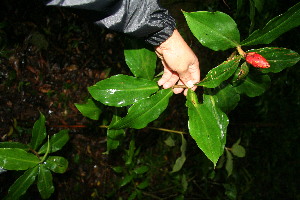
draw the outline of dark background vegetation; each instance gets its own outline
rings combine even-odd
[[[71,140],[60,154],[69,159],[69,168],[65,174],[54,176],[55,193],[50,199],[127,199],[135,187],[135,183],[119,189],[117,183],[124,174],[116,174],[111,168],[115,166],[124,166],[123,156],[130,140],[134,139],[140,151],[134,163],[148,165],[152,169],[139,180],[150,179],[150,185],[144,190],[142,199],[174,199],[182,195],[187,199],[278,199],[293,200],[300,199],[299,184],[300,150],[299,146],[300,118],[300,88],[299,84],[300,72],[298,64],[278,74],[271,74],[272,85],[263,96],[255,98],[242,97],[239,106],[229,114],[230,124],[228,129],[227,148],[241,137],[241,143],[247,150],[246,158],[234,158],[234,172],[229,178],[224,168],[214,170],[212,165],[198,148],[188,135],[184,136],[188,140],[187,161],[178,173],[170,173],[176,158],[180,156],[180,135],[172,133],[162,132],[146,128],[141,130],[127,130],[127,135],[119,148],[109,154],[103,154],[106,150],[106,130],[97,126],[109,123],[111,114],[108,109],[99,121],[95,122],[87,119],[79,113],[73,104],[84,102],[89,96],[86,88],[103,79],[119,73],[130,74],[124,61],[123,53],[125,36],[98,27],[66,9],[61,8],[45,7],[38,1],[1,0],[0,7],[0,141],[17,141],[28,143],[30,136],[30,129],[41,111],[46,116],[48,133],[53,134],[62,129],[70,129]],[[237,13],[235,0],[189,0],[185,1],[171,0],[162,0],[162,4],[168,8],[177,21],[178,28],[199,57],[203,77],[207,71],[227,58],[231,52],[214,52],[201,46],[190,33],[180,10],[191,11],[205,10],[225,12],[235,19],[244,39],[248,34],[250,24],[249,15],[249,1]],[[187,132],[185,100],[182,94],[172,97],[169,107],[166,111],[152,126]],[[281,1],[270,0],[265,2],[263,13],[256,13],[254,28],[259,28],[272,18],[282,13],[299,1],[294,0]],[[300,53],[300,32],[298,28],[288,32],[268,46],[276,46],[289,48]],[[0,199],[6,194],[9,187],[18,177],[19,172],[5,172],[0,175]],[[32,186],[23,199],[40,199],[37,188]],[[163,143],[170,135],[176,142],[176,147],[169,147]],[[184,175],[188,184],[186,189],[182,181]]]

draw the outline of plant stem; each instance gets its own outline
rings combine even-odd
[[[246,53],[242,50],[241,46],[237,46],[236,48],[239,54],[244,57],[246,56]]]

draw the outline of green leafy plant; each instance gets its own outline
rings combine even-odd
[[[52,178],[52,172],[57,173],[64,173],[68,166],[68,162],[64,157],[52,155],[49,155],[61,149],[66,144],[69,139],[68,130],[62,130],[52,136],[45,142],[44,141],[47,137],[45,123],[45,117],[41,113],[39,118],[35,123],[32,130],[32,137],[29,144],[25,144],[17,142],[0,142],[0,168],[7,170],[16,170],[14,171],[25,170],[24,174],[19,177],[10,187],[7,195],[4,199],[10,200],[11,199],[19,199],[22,195],[26,193],[27,189],[36,181],[37,187],[40,194],[43,199],[46,199],[50,197],[54,191],[54,188]]]
[[[138,164],[138,155],[140,151],[140,148],[136,148],[134,140],[131,140],[129,145],[129,149],[125,150],[125,154],[123,157],[124,163],[125,161],[125,166],[119,166],[113,167],[113,169],[116,173],[121,174],[122,174],[122,177],[118,184],[119,188],[120,188],[131,185],[132,188],[134,188],[130,195],[127,199],[136,199],[136,198],[140,199],[142,196],[142,191],[149,186],[150,181],[148,177],[146,175],[149,170],[149,166],[145,165]]]
[[[283,14],[272,19],[261,29],[255,31],[248,37],[242,41],[237,25],[229,15],[221,12],[209,12],[205,11],[195,12],[183,12],[188,25],[193,34],[203,46],[207,47],[214,51],[224,51],[232,48],[236,49],[227,60],[210,70],[202,81],[196,85],[203,87],[204,92],[201,98],[194,92],[189,89],[186,99],[186,105],[188,109],[188,127],[190,135],[196,142],[198,146],[211,161],[216,165],[220,157],[225,151],[227,128],[229,121],[227,114],[239,104],[241,94],[250,97],[255,97],[263,94],[270,85],[271,79],[268,73],[277,73],[296,64],[300,59],[299,54],[289,49],[278,47],[267,47],[245,51],[241,48],[261,44],[269,44],[284,33],[300,25],[300,2]],[[126,116],[115,118],[108,127],[108,131],[130,128],[140,129],[145,127],[151,122],[158,118],[161,113],[165,110],[173,93],[171,89],[160,89],[156,83],[155,70],[156,57],[154,53],[143,46],[134,44],[130,50],[125,50],[125,60],[131,71],[133,76],[119,74],[99,82],[88,88],[90,93],[94,100],[99,101],[103,104],[108,106],[128,108]],[[228,152],[227,157],[232,156]]]

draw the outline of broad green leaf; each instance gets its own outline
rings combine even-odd
[[[240,100],[240,96],[236,91],[232,85],[228,84],[226,85],[217,87],[213,92],[214,95],[211,96],[213,97],[216,104],[216,106],[222,110],[223,112],[227,113],[234,109],[238,104],[238,103]]]
[[[159,88],[156,82],[145,79],[137,78],[130,76],[119,74],[120,75],[113,76],[97,83],[93,86],[89,87],[88,89],[93,98],[102,103],[109,106],[113,106],[120,107],[130,105],[138,101],[147,97],[156,92]]]
[[[240,34],[238,28],[237,30],[237,25],[233,19],[228,15],[224,13],[220,12],[213,12],[201,11],[199,12],[183,12],[189,27],[192,32],[202,45],[207,47],[215,51],[224,50],[238,46],[240,42]]]
[[[68,164],[68,160],[63,157],[57,156],[49,156],[45,162],[44,163],[45,167],[46,167],[52,171],[56,173],[63,173],[67,170]]]
[[[25,150],[29,150],[29,146],[25,144],[17,142],[0,142],[0,148],[16,148]]]
[[[276,39],[284,33],[300,25],[300,3],[298,3],[292,7],[286,12],[285,13],[274,18],[267,23],[265,27],[259,30],[254,31],[248,38],[243,41],[242,40],[242,45],[245,46],[261,44],[268,44],[275,40]]]
[[[75,103],[76,108],[80,111],[82,115],[89,118],[94,120],[98,120],[100,115],[102,112],[102,110],[98,104],[91,99],[88,99],[86,103],[84,104],[79,104]]]
[[[125,130],[123,129],[107,129],[107,153],[112,150],[117,148],[120,144],[120,139],[124,137],[125,135]],[[121,118],[118,114],[118,110],[116,109],[115,108],[115,112],[112,119],[111,124],[113,124],[117,122],[117,121],[121,119]]]
[[[54,191],[54,188],[52,179],[52,175],[49,169],[48,170],[44,164],[40,164],[39,167],[38,177],[37,186],[40,194],[43,199],[47,199],[51,196]]]
[[[231,153],[226,148],[226,161],[225,168],[227,172],[228,176],[228,177],[232,174],[233,168],[233,157]]]
[[[172,90],[170,89],[164,89],[166,90],[161,90],[159,91],[155,94],[148,98],[139,101],[130,107],[126,116],[109,127],[110,129],[114,129],[131,128],[140,129],[146,127],[148,123],[149,123],[158,118],[161,113],[165,110],[168,105],[169,99],[173,94]]]
[[[254,74],[256,75],[249,74],[241,84],[235,87],[235,89],[238,93],[242,94],[246,94],[247,96],[252,97],[259,96],[264,93],[267,88],[269,88],[271,81],[271,80],[269,76],[264,74]]]
[[[1,167],[8,170],[26,170],[29,168],[36,166],[40,161],[40,160],[38,157],[31,153],[29,153],[22,149],[14,148],[0,148],[0,167]]]
[[[130,42],[126,45],[128,45],[128,49],[124,50],[125,59],[126,63],[130,69],[134,76],[141,78],[146,78],[144,79],[152,80],[154,76],[155,72],[156,64],[157,57],[153,50],[151,50],[147,48],[145,43],[142,43],[136,40],[130,40]]]
[[[45,138],[46,136],[45,118],[45,117],[41,112],[39,118],[35,123],[32,130],[32,136],[31,140],[30,145],[32,149],[37,150],[37,149],[41,144]]]
[[[181,152],[181,156],[178,158],[177,158],[173,167],[171,173],[178,172],[182,167],[186,160],[186,154],[185,156],[187,143],[183,135],[181,135],[182,140],[181,149],[180,147]]]
[[[239,55],[232,60],[228,61],[224,61],[223,63],[209,71],[205,78],[198,84],[196,85],[202,86],[208,88],[214,88],[218,86],[224,81],[228,79],[236,70],[240,61],[241,57]]]
[[[135,173],[138,174],[143,174],[149,171],[149,167],[144,165],[142,166],[140,166],[135,169],[134,170]]]
[[[25,171],[25,173],[18,178],[14,183],[15,184],[11,185],[8,191],[8,195],[3,199],[7,200],[12,200],[19,199],[22,195],[26,193],[27,189],[33,184],[36,178],[38,171],[39,167],[37,166],[33,167],[35,168],[31,168]]]
[[[204,103],[199,105],[198,99],[195,93],[191,90],[188,91],[187,100],[188,114],[189,118],[188,125],[190,134],[196,142],[198,146],[204,153],[214,164],[215,166],[219,158],[223,153],[226,140],[226,135],[228,123],[228,119],[225,113],[222,112],[216,105],[216,103],[213,97],[208,95],[204,95]]]
[[[59,150],[67,143],[69,139],[68,130],[62,130],[52,136],[49,141],[50,143],[50,151],[49,153],[55,152]],[[48,145],[48,142],[46,142],[40,149],[38,153],[41,154],[42,154],[46,153]]]
[[[300,60],[300,56],[298,53],[286,48],[270,47],[265,47],[267,48],[256,49],[248,51],[249,52],[255,52],[262,55],[269,63],[270,64],[270,68],[260,69],[264,73],[268,73],[270,72],[277,73],[288,67],[290,67],[294,65]]]

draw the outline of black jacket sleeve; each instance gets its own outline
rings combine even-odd
[[[49,0],[45,3],[48,5],[63,6],[81,10],[85,10],[86,15],[90,12],[92,14],[98,13],[97,18],[93,17],[93,20],[96,24],[109,29],[120,32],[136,37],[145,39],[145,41],[153,45],[158,45],[166,40],[173,32],[175,28],[175,20],[169,15],[167,10],[161,7],[156,0]]]

